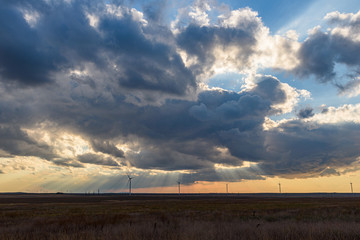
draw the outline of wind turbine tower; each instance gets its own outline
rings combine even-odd
[[[178,195],[180,195],[180,191],[181,183],[180,181],[177,182],[178,186]]]
[[[128,175],[126,176],[128,176],[129,188],[129,195],[131,195],[131,181],[133,178]]]
[[[226,194],[228,194],[228,184],[226,184]]]
[[[352,195],[353,193],[353,187],[352,182],[350,182],[351,190]]]
[[[281,195],[281,183],[277,184],[279,185],[279,192]]]

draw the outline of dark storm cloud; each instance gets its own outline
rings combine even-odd
[[[119,166],[119,164],[114,160],[110,157],[105,157],[100,155],[88,153],[87,153],[85,154],[84,154],[77,156],[77,160],[83,163],[87,163],[99,165],[110,166]]]
[[[247,170],[254,174],[263,175],[291,177],[325,175],[327,167],[338,168],[342,168],[356,162],[359,155],[360,140],[357,133],[360,127],[358,124],[329,124],[315,125],[301,121],[292,121],[280,125],[278,128],[267,131],[262,130],[259,123],[258,127],[248,130],[237,128],[219,131],[216,136],[218,143],[228,148],[232,156],[235,157],[233,161],[228,161],[229,164],[236,166],[241,166],[239,159],[246,160],[258,163],[256,171],[252,168]]]
[[[213,134],[225,129],[239,128],[242,130],[250,130],[258,125],[262,124],[264,117],[271,108],[271,101],[256,94],[256,89],[252,91],[240,93],[237,93],[219,90],[211,90],[200,93],[199,97],[197,102],[181,101],[169,101],[161,107],[149,107],[143,108],[143,115],[139,120],[143,126],[148,127],[143,133],[138,131],[139,135],[144,134],[152,137],[153,140],[158,133],[158,137],[166,139],[170,136],[183,139],[193,139],[199,137],[208,137]],[[264,78],[263,81],[272,81],[272,78]],[[268,91],[274,91],[270,87]]]
[[[86,10],[91,10],[92,4],[84,4],[88,1],[74,1],[70,4],[60,1],[58,2],[50,2],[45,9],[38,9],[40,16],[34,28],[42,40],[47,42],[49,46],[61,53],[64,60],[62,64],[57,64],[57,71],[61,71],[73,68],[81,61],[87,61],[92,62],[101,68],[104,68],[106,62],[99,56],[103,44],[101,37],[95,29],[89,25],[89,21],[86,15]]]
[[[36,31],[30,27],[18,10],[13,7],[6,4],[0,4],[0,74],[2,80],[15,80],[27,85],[36,85],[48,82],[50,81],[50,72],[56,70],[56,64],[61,62],[61,58],[56,50],[47,45],[45,39],[42,39]]]
[[[328,112],[330,110],[326,107],[322,109],[321,113],[324,114]]]
[[[197,101],[179,100],[169,100],[161,106],[138,106],[123,102],[121,98],[114,102],[99,104],[88,100],[85,106],[82,101],[76,102],[68,106],[52,102],[44,102],[49,120],[57,123],[61,126],[81,134],[91,143],[94,150],[119,157],[124,155],[109,141],[113,139],[122,138],[131,140],[131,136],[136,136],[135,139],[141,146],[137,153],[127,152],[126,159],[137,168],[152,169],[175,170],[210,168],[216,163],[223,163],[238,166],[245,160],[254,159],[254,154],[260,149],[256,148],[249,148],[254,141],[262,142],[261,134],[264,118],[272,109],[272,104],[286,101],[285,94],[281,94],[281,84],[277,79],[270,77],[264,77],[259,80],[257,87],[250,91],[239,93],[220,90],[211,90],[200,93]],[[230,153],[225,149],[230,148]]]
[[[244,120],[244,123],[246,123],[246,118],[250,118],[254,120],[258,117],[262,118],[264,113],[266,113],[270,108],[270,102],[263,99],[257,95],[243,94],[244,95],[239,95],[237,99],[232,101],[227,101],[220,104],[214,108],[210,108],[203,103],[194,106],[189,110],[192,116],[201,121],[210,121],[216,123],[216,122],[220,125],[227,122],[231,124],[238,120]]]
[[[192,169],[200,169],[211,166],[210,162],[202,156],[198,157],[197,154],[192,155],[183,153],[172,148],[176,144],[165,146],[159,142],[159,146],[150,146],[152,147],[142,149],[140,153],[131,157],[134,159],[130,162],[137,167],[143,169],[158,169],[167,170]],[[199,143],[195,146],[200,145]]]
[[[357,41],[353,41],[355,40],[350,37],[346,37],[338,35],[333,35],[332,38],[334,50],[337,54],[337,58],[336,61],[340,63],[343,63],[349,66],[356,66],[358,67],[360,63],[360,55],[359,57],[360,49],[360,43]],[[358,27],[360,28],[360,23],[358,23]]]
[[[196,88],[195,79],[190,70],[185,67],[180,57],[173,46],[155,40],[159,32],[154,31],[154,28],[148,28],[140,22],[135,20],[132,12],[124,7],[121,17],[104,14],[106,8],[104,4],[96,4],[89,1],[73,1],[69,4],[65,2],[51,2],[40,7],[30,2],[16,2],[6,4],[0,8],[0,33],[2,37],[0,41],[0,73],[4,81],[15,80],[24,84],[31,85],[53,81],[52,74],[82,66],[86,62],[94,63],[97,68],[112,75],[111,79],[117,79],[120,86],[131,89],[137,89],[182,95],[190,88]],[[31,10],[39,15],[33,28],[24,19],[21,9]],[[98,29],[93,28],[89,23],[87,13],[94,14],[99,18]],[[122,69],[114,69],[115,64]],[[169,29],[166,34],[171,37]]]
[[[0,126],[0,148],[10,154],[16,156],[34,156],[48,160],[54,159],[57,155],[53,153],[52,148],[45,144],[41,144],[37,142],[33,139],[29,137],[27,133],[22,130],[17,126]]]
[[[47,3],[38,1],[10,1],[0,8],[2,20],[0,26],[1,36],[7,36],[0,39],[0,48],[2,53],[0,56],[0,64],[1,74],[4,80],[14,80],[27,85],[33,85],[47,83],[53,81],[52,74],[65,70],[74,66],[76,61],[80,61],[86,59],[100,64],[100,60],[96,56],[100,44],[98,33],[89,25],[83,9],[82,1],[75,1],[70,5],[63,2],[51,2]],[[30,12],[30,14],[37,15],[35,26],[31,26],[26,21],[21,10]]]
[[[331,175],[339,176],[340,174],[339,172],[334,169],[330,168],[325,169],[323,172],[321,172],[320,176],[333,176]]]
[[[142,147],[139,153],[127,154],[127,158],[135,167],[146,169],[154,169],[173,170],[210,168],[216,163],[224,163],[237,166],[242,164],[242,160],[252,160],[257,161],[260,150],[253,145],[262,144],[263,138],[261,134],[264,118],[271,110],[272,101],[278,103],[286,100],[283,94],[268,94],[280,91],[281,87],[279,81],[270,77],[265,77],[259,81],[259,85],[249,92],[237,93],[218,90],[206,91],[200,94],[197,102],[178,100],[172,100],[159,107],[152,106],[140,107],[135,111],[136,106],[117,106],[121,109],[116,118],[120,121],[114,128],[102,129],[100,136],[94,129],[97,124],[108,125],[108,119],[104,116],[95,120],[92,124],[81,124],[82,131],[94,137],[107,136],[115,136],[126,133],[135,134],[140,138]],[[230,152],[222,153],[220,148],[229,148]],[[131,107],[133,112],[126,110],[126,107]],[[264,89],[260,86],[269,86]],[[270,99],[264,98],[271,95]],[[123,110],[127,115],[122,115]],[[259,91],[262,96],[257,95]]]
[[[102,143],[112,138],[135,136],[140,146],[135,152],[128,152],[126,158],[133,166],[140,169],[183,170],[195,170],[196,181],[203,179],[219,179],[211,174],[215,163],[226,164],[230,166],[242,166],[244,160],[256,162],[258,168],[252,168],[242,169],[238,177],[272,176],[278,175],[289,177],[311,174],[321,174],[327,167],[339,168],[355,162],[358,155],[358,136],[354,133],[359,126],[355,124],[351,125],[315,125],[301,121],[292,121],[282,124],[277,128],[267,131],[263,130],[264,119],[269,113],[273,112],[272,105],[287,102],[286,95],[279,81],[271,77],[262,77],[253,89],[239,93],[220,90],[211,90],[200,93],[197,101],[175,100],[169,100],[161,106],[137,106],[119,101],[109,105],[91,105],[93,110],[91,114],[80,105],[71,106],[76,114],[75,120],[72,113],[57,112],[61,118],[52,121],[63,121],[67,126],[80,132],[90,139],[104,139]],[[105,109],[115,109],[115,105],[117,110],[109,112]],[[347,136],[346,140],[340,136]],[[95,112],[99,113],[94,117]]]
[[[147,19],[151,20],[152,21],[158,22],[162,20],[167,3],[167,0],[152,0],[150,1],[145,1],[142,6],[142,9]]]
[[[84,165],[78,162],[71,159],[55,159],[57,160],[53,160],[52,162],[57,165],[61,166],[70,167],[80,168],[84,168]]]
[[[261,79],[253,90],[256,94],[269,101],[273,104],[283,103],[286,102],[287,98],[285,91],[281,88],[279,80],[273,77],[269,76],[270,77],[262,77]]]
[[[204,169],[212,169],[213,163],[225,163],[231,166],[242,166],[243,159],[258,163],[257,172],[252,169],[247,170],[260,175],[278,175],[290,177],[301,175],[306,176],[320,174],[328,167],[341,168],[357,161],[359,142],[358,136],[355,132],[359,125],[355,124],[323,124],[315,125],[301,121],[292,121],[281,124],[278,128],[267,131],[263,130],[264,117],[270,112],[272,103],[281,103],[286,101],[286,95],[281,90],[280,83],[273,78],[265,77],[250,92],[237,93],[217,90],[207,91],[200,94],[197,102],[191,103],[184,101],[169,102],[161,107],[146,108],[142,116],[148,122],[141,122],[142,130],[138,129],[137,134],[146,140],[142,151],[137,156],[130,156],[133,165],[145,169],[162,169],[166,170],[193,169],[200,173]],[[220,155],[218,147],[224,147],[230,151],[225,155]],[[305,113],[308,117],[313,114],[310,110]],[[210,175],[206,177],[203,173],[198,176],[210,179]]]
[[[314,30],[304,42],[301,46],[298,56],[300,61],[300,65],[295,70],[296,73],[303,76],[315,75],[318,80],[322,82],[328,82],[333,80],[337,76],[335,70],[335,64],[339,63],[344,64],[355,71],[359,71],[360,59],[360,43],[354,39],[354,36],[359,33],[360,23],[359,21],[346,21],[335,18],[328,18],[329,23],[333,24],[335,28],[343,29],[351,34],[347,36],[339,34],[337,31],[333,32],[324,32],[318,29]],[[341,84],[335,84],[339,86],[341,91]]]
[[[248,161],[256,162],[263,161],[266,155],[266,149],[264,148],[264,144],[265,138],[259,125],[263,122],[258,122],[258,125],[251,131],[242,131],[238,128],[228,129],[230,130],[224,130],[219,133],[219,137],[223,145],[227,147],[232,155]]]
[[[299,53],[299,58],[301,61],[301,65],[297,67],[296,72],[303,76],[307,76],[311,74],[316,75],[319,80],[323,82],[331,81],[335,75],[334,68],[335,64],[334,60],[335,54],[332,47],[332,42],[328,34],[319,31],[309,37],[301,46]]]
[[[180,57],[172,46],[161,43],[150,41],[142,32],[142,26],[138,23],[133,21],[131,16],[127,16],[120,20],[116,20],[113,18],[104,18],[100,24],[100,29],[104,31],[104,41],[106,45],[106,49],[112,53],[114,58],[115,63],[125,69],[123,73],[119,75],[118,79],[121,86],[132,89],[138,89],[164,92],[179,95],[184,94],[189,87],[195,87],[195,79],[191,72],[184,65]]]
[[[177,36],[177,44],[189,55],[193,57],[197,57],[197,63],[191,67],[197,75],[210,70],[214,63],[217,57],[214,52],[215,48],[219,48],[225,50],[234,47],[241,50],[241,54],[236,55],[236,61],[239,61],[244,66],[248,63],[250,56],[255,52],[254,48],[257,41],[255,37],[256,31],[247,31],[242,29],[238,29],[234,27],[224,27],[202,26],[190,24]]]
[[[300,118],[308,118],[314,116],[313,109],[309,107],[307,107],[305,108],[300,110],[297,115]]]
[[[329,167],[335,168],[348,166],[352,163],[356,162],[359,155],[360,139],[358,132],[360,129],[360,125],[347,123],[342,125],[332,124],[326,124],[315,126],[311,123],[306,123],[302,121],[290,121],[279,126],[280,128],[270,131],[265,135],[266,139],[265,141],[267,148],[267,156],[264,156],[264,161],[258,166],[263,170],[265,174],[291,176],[291,175],[302,174],[305,176],[312,173],[320,173]]]
[[[124,156],[124,152],[116,147],[115,145],[108,141],[104,141],[92,140],[91,143],[91,145],[94,151],[96,152],[100,152],[105,153],[111,155],[115,157],[123,158]]]

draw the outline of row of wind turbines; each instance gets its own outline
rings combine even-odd
[[[134,177],[130,177],[130,175],[127,175],[128,179],[129,189],[129,195],[131,195],[132,191],[131,186],[132,188],[131,182],[133,178]],[[180,196],[181,190],[181,182],[179,181],[177,181],[178,187],[178,193]],[[278,185],[279,189],[279,193],[281,194],[282,193],[281,184],[279,181]],[[351,191],[352,195],[354,193],[353,190],[353,184],[354,183],[350,182]],[[226,191],[227,195],[229,193],[228,190],[228,185],[226,182]]]
[[[130,196],[132,192],[131,185],[132,187],[131,182],[133,178],[134,177],[130,177],[129,173],[127,176],[128,178],[129,190],[129,194]],[[179,181],[177,181],[178,187],[178,193],[180,196],[181,188],[181,182]]]
[[[353,184],[354,183],[350,182],[351,191],[352,195],[354,193],[353,190]],[[281,183],[278,183],[279,189],[279,193],[281,194],[282,193],[281,188]],[[227,190],[227,187],[226,188]]]

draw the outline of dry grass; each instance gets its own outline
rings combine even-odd
[[[174,239],[178,240],[189,239],[324,239],[360,239],[360,199],[356,198],[252,198],[218,197],[184,197],[180,199],[168,196],[146,197],[102,196],[64,196],[5,197],[0,196],[0,239],[74,239],[78,240],[105,239],[147,239]]]

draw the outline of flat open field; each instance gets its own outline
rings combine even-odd
[[[23,194],[19,195],[11,194],[0,194],[0,239],[127,239],[250,239],[360,239],[360,197],[314,197],[288,196],[276,197],[256,195],[251,196],[239,195],[164,195],[96,195],[46,194],[40,195]]]

